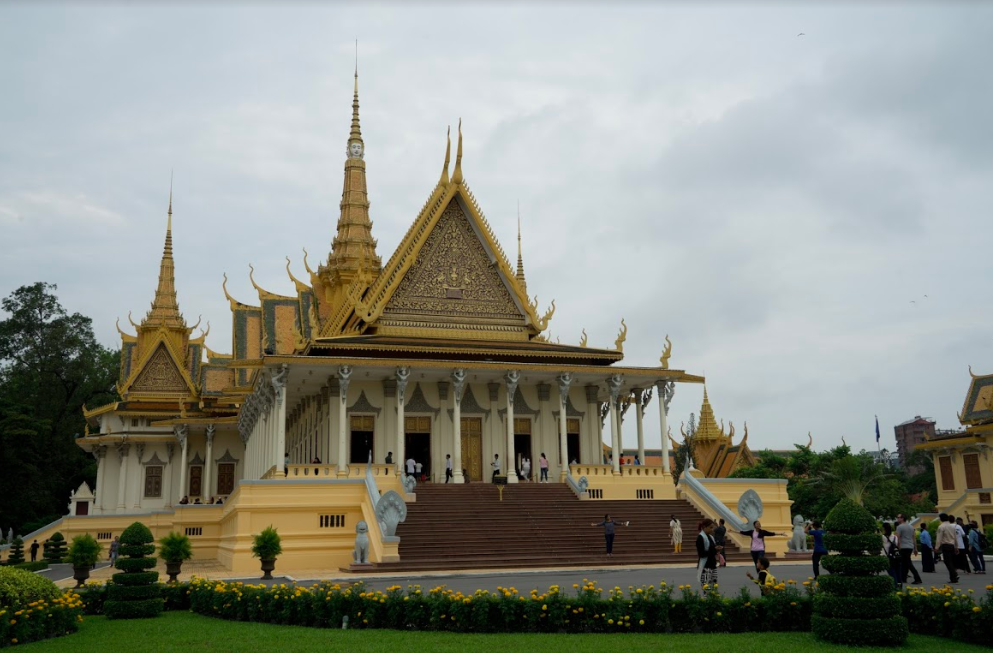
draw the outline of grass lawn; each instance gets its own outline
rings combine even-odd
[[[612,634],[592,635],[513,634],[474,635],[382,630],[348,631],[225,621],[185,612],[169,612],[156,619],[109,621],[103,617],[86,617],[78,633],[65,637],[19,646],[12,650],[25,652],[106,653],[114,651],[167,653],[176,652],[189,653],[195,650],[240,652],[249,651],[339,651],[351,653],[412,650],[462,653],[477,651],[530,651],[581,653],[623,648],[626,653],[666,651],[670,653],[765,653],[770,650],[813,652],[850,650],[845,647],[819,644],[807,633],[783,633],[724,635],[686,635]],[[911,636],[904,650],[929,653],[951,647],[958,653],[989,653],[990,649],[929,637]]]

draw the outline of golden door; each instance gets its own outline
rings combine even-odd
[[[469,480],[477,482],[483,480],[482,439],[482,418],[467,417],[461,419],[461,433],[462,465],[469,475]]]

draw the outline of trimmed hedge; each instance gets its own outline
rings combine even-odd
[[[892,579],[888,576],[869,576],[861,577],[827,576],[823,575],[818,578],[818,585],[820,590],[825,593],[841,597],[863,597],[868,598],[885,596],[894,593],[894,585]],[[826,556],[822,559],[821,564],[831,556]]]
[[[61,563],[65,557],[67,552],[67,544],[65,538],[61,532],[57,532],[45,542],[43,554],[44,559],[53,564]]]
[[[885,618],[901,615],[901,603],[899,597],[894,594],[872,598],[837,596],[820,593],[813,598],[813,605],[816,612],[823,617],[846,617],[852,614],[858,614],[880,618]]]
[[[114,584],[108,587],[107,598],[103,606],[103,613],[110,619],[150,618],[156,616],[162,612],[164,605],[160,588],[155,582],[158,578],[158,573],[146,570],[155,568],[157,562],[155,558],[145,557],[155,552],[154,539],[150,530],[143,523],[135,522],[121,533],[119,553],[127,557],[119,558],[114,565],[123,572],[113,576]]]
[[[902,645],[909,635],[908,620],[902,616],[895,616],[883,619],[867,619],[831,618],[815,614],[811,621],[811,631],[817,639],[847,646],[881,646],[893,647]]]
[[[43,570],[48,568],[50,564],[46,561],[37,561],[35,562],[27,562],[16,565],[15,568],[31,572]]]
[[[52,602],[61,595],[61,591],[51,580],[30,572],[9,566],[1,566],[0,571],[0,609],[7,608],[15,611],[22,608],[35,601],[43,601]]]
[[[111,587],[116,587],[117,590],[131,590],[135,586],[121,586],[110,583],[104,584],[95,582],[87,585],[85,589],[78,591],[84,607],[84,615],[101,615]],[[168,611],[188,611],[190,606],[189,597],[189,585],[185,583],[169,584],[157,583],[155,586],[160,593],[165,602],[164,609]]]
[[[876,532],[877,526],[875,518],[860,505],[849,499],[842,499],[828,514],[824,522],[825,529],[831,533],[862,535]]]
[[[78,595],[70,591],[64,594],[58,591],[54,598],[33,601],[16,610],[6,607],[0,607],[0,648],[51,638],[75,632],[82,619],[83,605]]]
[[[870,574],[885,572],[890,568],[889,559],[883,556],[854,556],[830,555],[822,558],[821,565],[832,574],[840,574],[846,576],[864,576]]]
[[[824,535],[824,544],[829,551],[836,551],[848,555],[857,555],[863,553],[870,555],[878,555],[882,549],[882,538],[877,534],[843,534],[835,533]]]
[[[15,536],[11,543],[7,561],[7,565],[17,565],[25,562],[23,541],[20,536]]]

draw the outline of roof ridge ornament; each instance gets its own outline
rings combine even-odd
[[[455,167],[451,182],[460,185],[463,183],[463,175],[461,166],[463,149],[462,140],[461,123],[461,119],[460,117],[458,128],[458,141]]]
[[[439,183],[446,186],[450,181],[449,176],[450,154],[451,147],[450,130],[450,126],[449,124],[446,136],[446,150],[444,164]]]
[[[623,350],[623,344],[626,340],[628,328],[625,322],[624,317],[621,320],[621,327],[617,337],[615,341],[615,347],[617,351],[622,352]]]
[[[667,333],[665,337],[666,345],[662,355],[660,359],[661,369],[669,369],[669,359],[671,355],[672,348],[672,344]]]
[[[518,252],[516,276],[517,280],[526,296],[527,286],[524,270],[522,251],[521,226],[520,207],[520,203],[518,199],[517,210],[518,225],[517,236]]]

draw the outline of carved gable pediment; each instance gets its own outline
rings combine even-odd
[[[489,324],[508,330],[524,330],[526,317],[514,299],[493,258],[457,199],[453,198],[427,237],[414,262],[403,277],[384,309],[381,321],[383,325],[424,327],[467,324],[477,327]]]
[[[129,392],[134,393],[157,394],[185,394],[189,392],[189,386],[183,374],[170,355],[164,344],[160,343],[157,348],[129,388]]]

